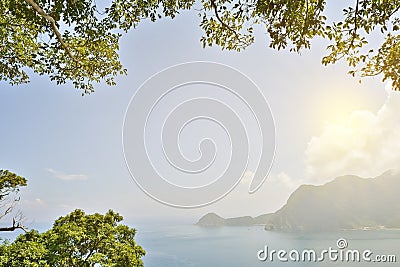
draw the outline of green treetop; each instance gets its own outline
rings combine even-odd
[[[143,20],[155,21],[163,17],[174,18],[181,10],[194,9],[195,2],[191,0],[126,0],[111,0],[102,11],[94,0],[53,1],[45,0],[0,0],[0,79],[13,84],[28,83],[29,77],[26,70],[30,69],[37,74],[48,76],[58,84],[70,82],[84,93],[92,93],[94,83],[103,81],[110,85],[116,84],[114,78],[120,74],[127,74],[118,57],[119,43],[122,34],[137,26]],[[391,80],[394,89],[400,90],[400,52],[399,19],[400,0],[356,0],[349,6],[344,7],[341,18],[334,22],[326,13],[326,0],[202,0],[200,9],[196,9],[201,18],[200,27],[205,31],[201,41],[204,46],[218,45],[223,49],[240,51],[254,42],[253,27],[258,24],[264,27],[269,37],[269,46],[274,49],[286,49],[297,52],[311,47],[311,40],[319,36],[329,41],[328,53],[322,60],[322,64],[332,64],[344,59],[350,67],[349,73],[354,76],[380,76],[385,80]],[[372,38],[381,42],[378,46]]]
[[[146,253],[134,240],[136,230],[119,223],[124,219],[118,214],[111,210],[104,215],[98,214],[87,215],[81,210],[76,210],[54,222],[53,228],[43,233],[39,233],[34,230],[21,235],[12,243],[6,243],[0,246],[0,266],[9,267],[31,266],[44,267],[84,267],[99,266],[142,267],[143,263],[141,259]]]

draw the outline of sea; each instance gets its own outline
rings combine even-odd
[[[143,258],[145,267],[247,267],[276,266],[280,267],[331,266],[368,266],[372,267],[387,266],[400,266],[400,230],[358,230],[323,233],[290,233],[271,231],[265,231],[263,226],[237,227],[202,227],[193,225],[189,224],[136,224],[136,242],[145,249],[146,254]],[[11,240],[15,239],[17,233],[2,233],[1,238]],[[41,230],[50,229],[50,225],[43,226],[35,228]],[[315,251],[315,257],[310,256],[311,251]],[[358,261],[356,255],[360,256]]]
[[[138,229],[136,240],[146,251],[146,255],[143,259],[145,267],[215,267],[292,266],[300,267],[307,266],[400,266],[400,230],[362,230],[342,231],[326,233],[286,233],[265,231],[263,226],[239,227],[203,227],[192,225],[161,225],[157,227],[151,226],[142,226]],[[316,251],[314,258],[309,250]],[[272,250],[276,251],[270,258]],[[264,257],[267,250],[268,258]],[[280,254],[280,258],[277,257],[280,250]]]

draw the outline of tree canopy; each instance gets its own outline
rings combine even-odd
[[[111,210],[104,215],[98,213],[89,215],[78,209],[63,217],[56,220],[52,229],[42,233],[33,230],[24,234],[19,236],[14,242],[0,245],[0,266],[9,267],[31,266],[50,267],[63,267],[118,266],[125,266],[140,267],[144,265],[141,259],[145,254],[145,251],[137,244],[134,239],[137,230],[121,224],[123,217]]]
[[[34,230],[28,231],[22,224],[19,217],[13,217],[11,227],[0,227],[0,231],[13,231],[20,228],[26,232],[18,237],[13,243],[6,242],[0,245],[0,266],[9,267],[31,266],[36,267],[64,267],[117,266],[125,266],[140,267],[144,265],[141,259],[146,252],[136,244],[135,239],[136,230],[125,225],[121,224],[123,217],[110,209],[105,215],[99,214],[86,214],[81,210],[77,209],[69,214],[56,220],[51,229],[43,233]],[[19,200],[17,194],[22,186],[28,185],[26,179],[7,170],[0,170],[0,219],[13,212],[15,205]]]
[[[0,220],[4,218],[8,215],[14,215],[12,219],[12,225],[7,227],[0,227],[0,231],[13,231],[17,229],[24,229],[24,228],[20,220],[22,219],[20,213],[15,214],[14,208],[20,199],[19,198],[18,193],[21,187],[27,186],[27,180],[23,177],[17,175],[7,170],[0,170]]]
[[[40,75],[47,75],[58,84],[70,82],[84,93],[91,93],[94,89],[93,83],[104,81],[109,85],[115,85],[115,76],[128,73],[120,63],[118,52],[120,39],[124,33],[137,26],[142,21],[147,19],[153,21],[166,17],[174,18],[181,10],[194,9],[195,0],[110,0],[102,10],[94,0],[55,1],[43,0],[0,0],[0,80],[4,80],[12,84],[21,84],[29,81],[28,69]],[[349,74],[360,77],[381,75],[384,80],[391,80],[394,89],[400,90],[400,51],[399,18],[400,0],[352,0],[352,5],[343,7],[341,19],[335,20],[329,17],[326,11],[326,0],[202,0],[198,12],[201,18],[200,27],[205,31],[201,41],[204,46],[217,45],[224,49],[241,51],[254,42],[253,29],[255,25],[262,25],[268,34],[270,47],[274,49],[286,49],[297,52],[310,48],[312,39],[319,37],[329,40],[328,53],[322,60],[322,64],[332,64],[344,59],[350,67]]]

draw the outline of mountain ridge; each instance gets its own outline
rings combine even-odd
[[[210,213],[202,217],[196,224],[200,226],[248,226],[260,224],[265,225],[265,230],[290,231],[316,231],[368,229],[400,228],[400,195],[398,191],[400,187],[400,174],[395,171],[388,171],[376,178],[363,178],[353,175],[340,176],[323,185],[301,185],[292,193],[285,204],[275,212],[261,215],[256,217],[245,216],[225,219],[214,213]]]

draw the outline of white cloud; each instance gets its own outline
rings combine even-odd
[[[43,205],[44,203],[42,199],[38,198],[37,198],[34,200],[36,204],[37,203],[39,205]]]
[[[270,183],[289,188],[290,189],[297,187],[300,185],[300,181],[292,179],[288,174],[284,172],[279,172],[281,173],[273,174],[269,174],[266,181]],[[254,172],[250,171],[246,171],[243,175],[242,179],[241,180],[241,184],[245,185],[248,187],[250,184],[254,176]]]
[[[42,207],[47,204],[40,198],[37,198],[33,199],[27,199],[22,201],[21,203],[24,208],[28,208],[29,209]]]
[[[246,171],[243,175],[241,181],[240,179],[240,183],[244,184],[245,185],[249,186],[254,176],[254,172],[250,171]]]
[[[53,170],[55,169],[48,168],[47,171],[52,174],[55,178],[66,181],[83,180],[87,180],[89,177],[87,175],[81,174],[67,174],[59,171]]]
[[[306,170],[309,179],[314,182],[324,182],[338,176],[350,174],[366,177],[375,177],[390,169],[397,169],[400,161],[400,94],[389,93],[386,102],[376,114],[366,110],[353,111],[345,120],[339,123],[331,123],[326,125],[322,133],[319,137],[313,137],[309,143],[305,153],[306,157]]]
[[[281,173],[273,174],[269,174],[266,180],[264,185],[266,186],[278,187],[281,189],[286,192],[295,190],[296,188],[302,184],[303,180],[296,180],[291,177],[286,173],[284,172],[279,172]],[[254,172],[250,171],[246,171],[243,176],[240,182],[242,188],[246,188],[247,191],[249,189],[248,188],[254,176]]]
[[[301,180],[296,180],[294,179],[284,172],[281,172],[275,175],[271,175],[271,176],[267,178],[270,183],[275,186],[279,186],[280,188],[284,188],[285,190],[283,191],[288,192],[289,192],[293,191],[302,184],[303,181]]]

